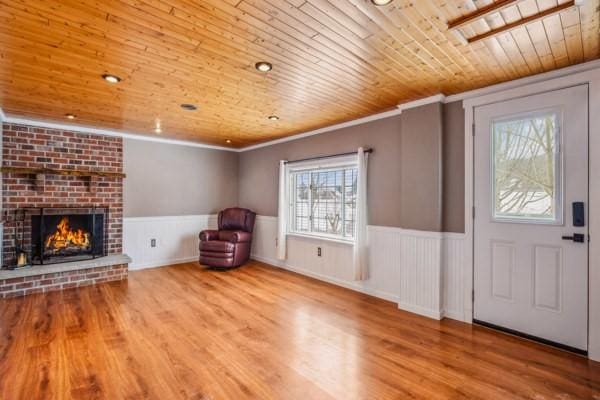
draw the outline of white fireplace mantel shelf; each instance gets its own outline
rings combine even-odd
[[[78,270],[82,270],[99,267],[103,267],[131,263],[132,259],[127,254],[115,254],[88,260],[77,261],[45,265],[36,265],[13,270],[0,270],[0,280],[7,279],[41,275]]]

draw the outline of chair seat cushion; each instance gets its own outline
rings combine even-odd
[[[215,240],[211,241],[204,241],[200,242],[200,251],[218,252],[223,253],[234,253],[235,244],[227,241]]]

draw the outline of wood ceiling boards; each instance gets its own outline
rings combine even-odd
[[[397,104],[439,93],[448,95],[599,58],[599,0],[586,0],[581,7],[574,7],[468,45],[463,38],[474,37],[566,2],[561,0],[523,0],[449,31],[447,23],[490,5],[493,1],[435,0],[396,0],[384,7],[374,6],[370,0],[172,0],[13,0],[0,2],[0,107],[9,115],[156,135],[154,129],[160,123],[161,136],[235,147],[241,147],[370,115],[393,108]],[[253,65],[262,59],[273,64],[273,71],[260,74]],[[109,84],[100,78],[106,72],[123,78],[119,84]],[[198,111],[181,110],[181,103],[197,104]],[[77,115],[76,121],[66,121],[67,112]],[[267,120],[268,115],[279,115],[279,121]]]

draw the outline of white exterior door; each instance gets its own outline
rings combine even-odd
[[[583,85],[474,108],[474,147],[474,320],[586,352],[588,345],[588,111],[588,86]]]

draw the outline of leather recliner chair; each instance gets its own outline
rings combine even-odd
[[[199,260],[201,264],[218,268],[230,268],[237,267],[248,261],[250,255],[252,235],[256,214],[250,210],[236,207],[223,210],[218,214],[218,230],[205,230],[200,233],[200,256]]]

